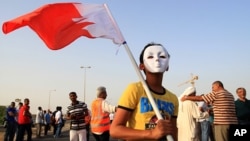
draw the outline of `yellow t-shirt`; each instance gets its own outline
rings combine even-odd
[[[140,130],[150,129],[155,127],[155,123],[157,120],[156,114],[155,114],[151,105],[148,99],[141,82],[137,82],[129,85],[128,86],[121,97],[118,104],[121,108],[122,107],[133,110],[132,116],[129,120],[127,124],[127,126],[132,128],[135,129],[142,129]],[[155,101],[158,108],[163,116],[167,113],[171,115],[172,116],[177,116],[178,112],[178,99],[176,95],[171,92],[165,89],[165,93],[161,94],[157,94],[151,91],[153,97]]]

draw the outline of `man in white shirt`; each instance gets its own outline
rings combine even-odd
[[[198,119],[198,122],[200,123],[201,131],[200,129],[201,135],[201,141],[207,141],[209,140],[210,130],[210,124],[209,117],[201,119]],[[198,101],[198,105],[201,112],[208,112],[208,105],[203,101],[199,102]]]
[[[62,111],[62,107],[58,106],[57,109],[57,113],[56,111],[55,118],[56,122],[55,123],[57,128],[56,129],[56,135],[55,133],[54,138],[58,138],[61,134],[62,127],[64,126],[63,115],[61,109]]]
[[[38,139],[41,135],[41,131],[44,119],[44,114],[43,113],[42,106],[41,108],[39,105],[38,110],[36,114],[36,121],[35,119],[36,125],[36,130],[37,128],[36,133],[36,137],[38,137]]]

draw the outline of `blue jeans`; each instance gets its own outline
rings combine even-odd
[[[206,120],[205,120],[201,122],[200,121],[201,129],[201,141],[208,141],[209,140],[210,130],[210,122]]]
[[[54,137],[57,138],[61,135],[61,131],[63,126],[62,123],[58,123],[60,124],[57,124],[56,135],[55,133]]]

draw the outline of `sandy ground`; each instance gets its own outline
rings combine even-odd
[[[4,139],[4,130],[3,132],[1,128],[0,131],[0,140],[3,141]]]
[[[55,139],[53,137],[53,132],[52,134],[53,127],[51,131],[49,131],[47,136],[43,136],[44,134],[44,132],[41,133],[41,138],[36,138],[36,129],[34,128],[32,128],[33,133],[32,136],[32,140],[35,141],[52,141],[50,140],[56,141],[56,140],[61,141],[68,141],[69,139],[69,124],[67,121],[65,125],[62,129],[62,137],[59,138],[55,140]],[[5,128],[0,127],[0,141],[3,141],[4,136]],[[95,141],[94,137],[90,134],[90,141]],[[110,141],[119,141],[116,139],[112,139],[110,136]],[[26,140],[26,136],[25,135],[24,140]]]
[[[0,141],[3,141],[4,139],[5,127],[4,129],[1,125],[0,130]],[[63,128],[62,127],[62,132],[70,130],[69,129],[69,125],[67,122]],[[36,138],[36,128],[32,128],[32,139]],[[48,136],[51,136],[52,138],[53,132],[52,134],[53,128],[53,126],[49,132],[48,131]],[[42,138],[44,135],[44,131],[43,133],[44,129],[43,127],[41,135]],[[23,138],[26,139],[26,136]]]

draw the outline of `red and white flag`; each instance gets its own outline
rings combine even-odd
[[[85,36],[89,38],[107,38],[113,40],[114,43],[119,45],[125,42],[125,41],[120,31],[111,15],[108,10],[105,4],[92,4],[70,3],[57,3],[53,4],[48,4],[41,7],[32,12],[26,14],[9,21],[5,22],[2,27],[3,32],[6,34],[24,26],[29,26],[33,30],[34,30],[50,49],[57,50],[62,48],[68,45],[75,40],[81,36]]]

